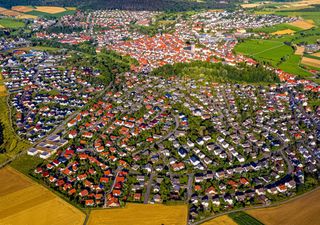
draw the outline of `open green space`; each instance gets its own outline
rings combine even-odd
[[[234,213],[231,213],[227,215],[234,220],[238,225],[263,225],[263,223],[262,223],[258,220],[244,212],[238,212]]]
[[[282,70],[287,72],[290,73],[298,75],[302,77],[305,77],[312,76],[312,74],[300,67],[301,56],[297,55],[289,55],[291,56],[287,57],[286,61],[282,62],[278,67]]]
[[[24,22],[20,20],[7,18],[1,18],[0,21],[0,25],[6,28],[16,29],[21,28],[25,26]]]
[[[278,24],[273,26],[258,28],[253,30],[253,32],[261,32],[270,33],[277,32],[277,31],[289,29],[295,31],[299,31],[304,30],[298,27],[296,27],[286,23],[282,23],[284,24]]]
[[[28,156],[30,155],[24,154],[23,154],[12,162],[10,165],[12,167],[24,174],[29,175],[29,173],[35,169],[38,165],[43,163],[44,160],[38,157]]]
[[[1,96],[0,99],[0,121],[2,124],[3,128],[3,132],[4,142],[0,147],[0,148],[6,150],[2,153],[0,153],[0,164],[12,157],[17,153],[22,151],[30,147],[30,144],[25,141],[19,139],[19,138],[12,127],[12,125],[9,118],[9,112],[6,100],[7,96]]]
[[[57,18],[67,15],[72,15],[77,11],[75,10],[67,10],[63,12],[54,14],[43,12],[38,11],[34,10],[35,11],[26,12],[25,14],[33,15],[35,16],[42,17],[53,18]]]

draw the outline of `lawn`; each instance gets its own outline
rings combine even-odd
[[[79,210],[61,199],[45,188],[18,172],[11,168],[6,167],[0,170],[0,181],[1,185],[0,192],[0,224],[25,225],[29,224],[36,225],[50,224],[51,225],[82,225],[86,216]]]
[[[112,224],[113,225],[153,225],[157,224],[174,225],[183,225],[187,224],[187,205],[181,205],[169,206],[157,204],[135,204],[129,203],[123,208],[112,209],[96,210],[92,210],[90,214],[89,220],[87,224],[90,225]]]
[[[6,28],[16,29],[21,28],[25,26],[24,22],[23,22],[19,20],[6,18],[2,18],[1,20],[0,18],[0,25]]]
[[[13,157],[15,154],[29,148],[30,144],[27,142],[19,139],[19,138],[13,129],[9,119],[9,112],[6,100],[7,97],[4,96],[0,97],[0,122],[4,125],[4,129],[3,133],[5,142],[0,146],[0,148],[2,148],[6,149],[6,153],[0,154],[0,164],[2,163],[9,158]]]
[[[232,213],[228,214],[230,218],[234,221],[239,225],[263,225],[263,223],[244,212],[234,212],[236,213]]]
[[[280,206],[262,209],[257,209],[248,211],[248,213],[258,219],[262,222],[267,225],[281,224],[282,225],[300,225],[305,224],[320,225],[320,203],[319,205],[320,199],[320,190],[317,190],[291,202],[280,205]]]

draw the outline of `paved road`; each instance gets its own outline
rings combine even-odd
[[[113,183],[109,191],[107,192],[106,192],[104,201],[104,205],[103,208],[107,208],[107,195],[110,194],[113,190],[116,183],[116,179],[119,174],[119,173],[122,169],[122,167],[120,166],[116,169],[115,174],[115,176],[113,182]]]
[[[151,171],[147,187],[144,198],[144,204],[148,204],[151,190],[152,185],[154,176],[155,176],[155,172],[153,171]]]

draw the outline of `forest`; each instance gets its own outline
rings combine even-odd
[[[60,6],[64,7],[69,6],[76,6],[81,9],[111,9],[134,10],[145,10],[174,11],[185,11],[199,9],[220,9],[222,8],[229,9],[241,0],[227,0],[223,1],[217,0],[205,0],[201,1],[189,0],[67,0],[69,1],[61,0],[16,0],[12,1],[4,0],[0,0],[0,6],[3,7],[9,8],[15,5],[45,5]]]
[[[234,82],[257,83],[274,83],[279,82],[278,76],[272,71],[266,69],[261,65],[253,66],[249,66],[245,64],[240,64],[237,66],[233,66],[225,65],[221,63],[214,63],[199,61],[194,61],[190,63],[179,63],[172,65],[166,65],[162,67],[156,69],[152,71],[153,75],[164,76],[162,77],[179,76],[181,77],[186,76],[193,78],[204,78],[204,79],[216,82]]]

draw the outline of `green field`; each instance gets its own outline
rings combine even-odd
[[[69,10],[59,13],[53,14],[37,11],[33,11],[27,12],[24,14],[35,15],[33,16],[43,17],[47,17],[51,18],[53,17],[57,18],[67,15],[72,15],[77,11],[73,10]]]
[[[244,212],[237,212],[235,213],[231,213],[227,215],[234,220],[238,225],[263,225],[263,223],[262,223],[256,219],[252,217]]]
[[[9,111],[6,102],[6,98],[7,97],[4,96],[0,97],[0,122],[4,125],[4,129],[3,133],[5,142],[0,146],[0,148],[2,148],[6,150],[6,152],[1,154],[0,155],[0,164],[12,157],[17,153],[30,147],[30,146],[27,142],[23,141],[20,140],[12,128],[12,126],[9,119]]]
[[[9,165],[22,173],[23,173],[27,175],[32,171],[40,164],[42,164],[44,160],[38,157],[35,157],[25,154],[19,157]]]
[[[301,56],[297,55],[290,55],[285,62],[281,63],[278,67],[284,71],[294,74],[299,75],[302,77],[307,77],[312,75],[312,74],[300,67]]]
[[[21,28],[25,26],[24,22],[23,22],[19,20],[6,18],[2,18],[1,20],[0,18],[0,25],[6,28],[17,29],[17,28]]]
[[[260,40],[255,39],[251,40],[247,40],[239,44],[234,48],[237,53],[241,53],[245,55],[253,58],[259,61],[269,62],[272,66],[275,66],[281,62],[281,58],[293,54],[294,50],[290,46],[286,45],[281,41],[275,40]]]
[[[289,24],[284,23],[282,24],[278,24],[273,26],[260,28],[254,29],[253,32],[260,32],[271,33],[282,30],[289,29],[297,32],[298,31],[304,30],[303,29],[293,26]]]

